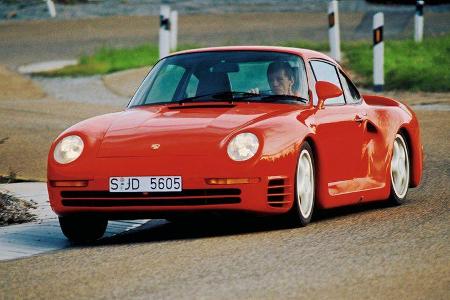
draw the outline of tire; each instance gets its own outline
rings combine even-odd
[[[59,221],[61,229],[64,235],[71,241],[75,243],[87,243],[92,242],[100,238],[104,235],[108,223],[108,219],[97,217],[87,216],[69,216],[59,217]]]
[[[390,166],[390,180],[391,186],[390,191],[390,195],[389,199],[392,204],[398,205],[403,204],[406,200],[406,195],[408,190],[410,179],[410,170],[409,153],[408,146],[406,142],[404,137],[400,134],[396,134],[393,145],[392,156]]]
[[[291,212],[291,219],[295,225],[303,227],[310,223],[314,211],[315,201],[315,163],[312,148],[306,141],[301,148],[295,171],[295,179],[294,186],[295,184],[294,203]]]

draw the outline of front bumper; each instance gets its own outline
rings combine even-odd
[[[162,216],[166,213],[181,212],[224,211],[242,211],[269,214],[285,213],[291,208],[294,197],[293,178],[296,161],[293,156],[284,156],[279,159],[264,159],[258,158],[244,162],[234,162],[228,159],[220,160],[211,156],[178,156],[97,158],[61,166],[49,161],[48,172],[48,186],[51,208],[59,215],[63,215],[83,213],[92,213],[108,215],[116,215],[125,214],[127,219],[140,218],[144,215],[150,217],[154,215]],[[109,193],[109,177],[122,177],[144,176],[181,176],[183,181],[183,192],[160,193]],[[259,182],[242,184],[208,184],[206,178],[259,178]],[[53,187],[51,181],[88,180],[88,185],[84,187]]]
[[[292,205],[293,191],[291,180],[285,176],[269,176],[261,178],[260,182],[256,183],[229,185],[211,185],[206,183],[205,178],[183,176],[183,192],[129,193],[108,193],[109,178],[99,178],[88,181],[88,187],[53,187],[50,180],[48,187],[51,207],[58,216],[83,213],[93,213],[108,216],[125,216],[129,219],[147,217],[163,216],[178,212],[229,211],[238,211],[268,214],[286,213]]]

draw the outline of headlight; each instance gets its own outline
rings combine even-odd
[[[75,135],[71,135],[64,138],[59,142],[55,148],[54,153],[54,160],[61,164],[66,164],[71,162],[77,159],[81,154],[84,148],[84,144],[82,140],[79,136]]]
[[[239,161],[244,161],[249,159],[255,155],[257,151],[259,146],[259,142],[257,136],[251,133],[241,133],[234,137],[229,143],[227,148],[227,152],[229,156],[232,160]]]

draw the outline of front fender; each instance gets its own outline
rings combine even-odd
[[[93,179],[88,177],[94,175],[92,162],[100,146],[101,142],[113,119],[119,113],[111,113],[91,118],[78,123],[65,130],[55,139],[50,148],[48,156],[47,179],[50,180],[64,180]],[[53,157],[54,149],[61,139],[70,135],[77,135],[81,137],[84,143],[84,148],[83,152],[79,158],[72,162],[67,164],[60,164],[55,161]]]

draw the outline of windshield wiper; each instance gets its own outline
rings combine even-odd
[[[261,101],[265,102],[280,101],[299,101],[303,103],[308,103],[309,100],[299,96],[283,94],[284,95],[273,95],[263,96],[261,99]]]
[[[208,101],[213,101],[220,100],[218,101],[227,100],[230,102],[236,101],[243,100],[255,97],[261,97],[259,94],[247,92],[242,92],[232,91],[230,92],[226,91],[228,92],[209,93],[211,94],[200,95],[183,99],[178,101],[179,104],[187,103],[188,102],[203,101],[207,100]]]

